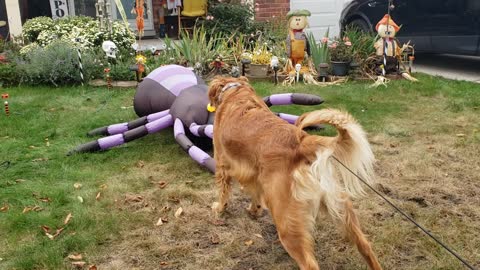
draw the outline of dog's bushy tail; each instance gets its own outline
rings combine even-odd
[[[365,194],[362,184],[355,176],[336,161],[331,158],[331,155],[335,157],[368,183],[372,184],[374,179],[373,164],[375,159],[367,139],[366,134],[362,128],[349,113],[333,109],[324,109],[304,114],[297,121],[296,125],[302,129],[306,127],[321,124],[329,124],[333,126],[337,129],[338,133],[337,137],[330,137],[308,136],[302,143],[304,151],[315,151],[315,157],[310,168],[310,173],[315,179],[320,180],[321,189],[324,194],[323,199],[324,203],[332,214],[338,215],[337,208],[339,196],[338,192],[344,191],[352,197],[357,197]]]

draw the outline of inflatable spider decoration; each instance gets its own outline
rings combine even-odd
[[[115,124],[98,128],[87,133],[91,136],[98,135],[107,136],[78,146],[68,154],[105,150],[162,130],[173,125],[175,140],[194,160],[212,172],[216,172],[214,159],[201,149],[193,144],[187,136],[188,132],[195,136],[213,138],[213,129],[214,111],[209,107],[208,88],[204,81],[200,78],[190,69],[176,65],[167,65],[154,70],[139,84],[134,99],[134,109],[139,118],[129,122]],[[323,102],[322,98],[314,95],[294,93],[273,95],[263,98],[268,106],[296,104],[303,105],[317,105]],[[280,117],[293,125],[299,116],[281,113],[275,113]]]

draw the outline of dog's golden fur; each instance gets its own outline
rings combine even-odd
[[[231,190],[232,179],[236,179],[251,196],[252,202],[248,210],[253,215],[261,214],[263,204],[269,209],[277,229],[281,243],[301,269],[319,269],[313,250],[312,232],[319,212],[328,213],[344,230],[348,238],[353,241],[371,269],[382,269],[369,243],[361,229],[349,197],[364,194],[359,181],[330,157],[334,156],[364,179],[370,182],[373,174],[372,165],[374,157],[363,130],[357,122],[347,113],[332,109],[326,109],[304,114],[297,121],[296,125],[292,125],[273,114],[244,78],[216,78],[211,83],[209,89],[210,104],[216,107],[214,134],[214,155],[216,162],[216,181],[220,189],[219,201],[213,204],[213,209],[218,215],[225,209]],[[326,137],[310,135],[302,130],[305,127],[323,123],[330,124],[337,128],[339,134],[335,137]]]

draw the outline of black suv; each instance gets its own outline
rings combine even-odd
[[[411,40],[417,51],[433,53],[466,54],[464,55],[480,55],[480,0],[393,0],[394,9],[390,12],[393,19],[397,24],[402,26],[397,35],[398,39],[403,42]],[[353,25],[365,31],[375,31],[375,27],[378,21],[387,13],[388,0],[353,0],[343,11],[340,19],[341,29],[345,29],[346,26]]]

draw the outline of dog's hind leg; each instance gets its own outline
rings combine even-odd
[[[382,269],[374,252],[372,249],[371,245],[366,238],[360,227],[358,219],[355,213],[353,208],[352,203],[347,197],[344,203],[344,217],[342,221],[346,233],[348,238],[355,243],[359,251],[366,261],[370,269],[375,270],[380,270]]]
[[[217,185],[219,189],[219,201],[213,203],[212,209],[217,215],[222,213],[225,209],[228,203],[232,188],[232,177],[228,173],[224,165],[220,164],[217,164],[216,169],[215,178]]]
[[[299,202],[292,198],[290,198],[283,196],[274,201],[268,201],[266,202],[270,210],[276,226],[280,241],[287,252],[297,263],[301,270],[318,270],[320,269],[314,255],[314,242],[312,233],[315,221],[311,214],[308,204]],[[273,203],[274,207],[271,207]]]

